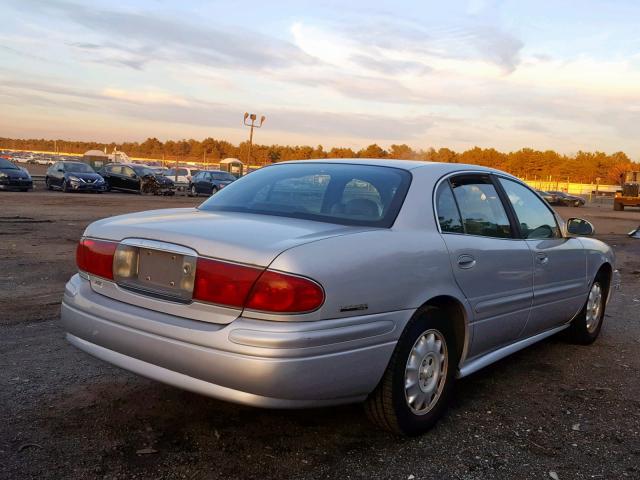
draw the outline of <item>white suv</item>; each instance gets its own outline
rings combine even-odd
[[[189,167],[179,167],[177,168],[172,168],[165,172],[163,176],[167,177],[177,183],[189,183],[192,177],[196,175],[200,170],[195,168]]]

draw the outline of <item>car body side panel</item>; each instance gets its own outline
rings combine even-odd
[[[325,289],[327,301],[318,311],[304,315],[306,320],[347,317],[354,314],[375,313],[418,308],[429,299],[439,295],[449,295],[456,298],[463,298],[453,279],[444,244],[437,233],[422,231],[403,232],[383,229],[332,238],[295,247],[279,255],[270,266],[271,269],[292,272],[301,272],[319,282]],[[261,318],[270,318],[269,315],[255,313]]]
[[[458,234],[442,234],[449,251],[453,270],[457,283],[473,308],[473,322],[474,340],[469,353],[470,358],[481,355],[518,339],[528,321],[533,295],[533,260],[530,250],[524,241],[513,239],[504,239]],[[458,258],[473,258],[474,263],[472,267],[458,265]]]
[[[524,338],[566,323],[577,313],[583,305],[588,291],[588,279],[586,273],[586,254],[580,241],[576,238],[559,238],[554,239],[526,240],[534,255],[534,299],[530,319],[524,332]]]
[[[605,243],[594,238],[586,237],[577,237],[585,250],[586,260],[586,268],[587,282],[590,285],[601,267],[605,263],[609,264],[614,271],[615,269],[615,255],[613,250]]]

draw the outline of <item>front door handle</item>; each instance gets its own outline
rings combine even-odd
[[[542,252],[537,252],[536,255],[536,257],[539,263],[544,264],[548,263],[549,259],[546,253]]]
[[[471,255],[467,254],[463,254],[458,257],[457,262],[459,268],[463,269],[467,269],[471,268],[475,266],[476,262],[475,258]]]

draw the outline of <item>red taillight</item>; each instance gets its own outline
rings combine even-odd
[[[203,258],[198,258],[194,285],[193,298],[199,300],[233,307],[242,308],[253,285],[263,269]]]
[[[76,254],[76,261],[79,270],[108,279],[113,279],[113,258],[118,244],[114,242],[91,239],[81,239],[77,247]]]
[[[299,313],[313,311],[320,307],[324,301],[324,292],[321,286],[310,279],[267,270],[260,277],[255,284],[246,303],[245,307],[254,310],[278,313]]]

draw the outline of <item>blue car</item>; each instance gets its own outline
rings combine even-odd
[[[96,173],[91,166],[83,162],[67,161],[54,163],[47,171],[45,179],[46,188],[50,190],[57,189],[66,192],[80,191],[83,192],[94,192],[101,193],[107,189],[106,184],[102,176]]]
[[[13,190],[26,191],[33,188],[33,184],[32,179],[26,169],[17,166],[13,163],[3,158],[0,158],[0,190]]]
[[[192,196],[197,196],[201,194],[208,195],[213,195],[226,186],[236,180],[236,177],[227,172],[219,170],[202,170],[192,177],[189,183],[189,194]]]

